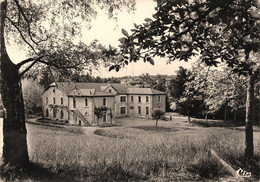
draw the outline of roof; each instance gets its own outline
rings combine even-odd
[[[149,88],[138,88],[126,86],[125,84],[115,83],[90,83],[76,82],[78,83],[72,82],[57,82],[57,84],[58,88],[64,92],[69,96],[76,96],[74,95],[83,96],[112,96],[115,94],[106,92],[103,91],[109,86],[111,86],[118,92],[116,93],[120,95],[125,94],[150,94],[148,95],[157,94],[165,94],[165,93],[158,90],[153,89]],[[52,82],[47,89],[50,87],[56,86],[56,84]]]
[[[126,85],[122,84],[110,84],[117,92],[119,94],[127,94],[127,89],[128,87]]]
[[[161,94],[165,94],[165,93],[158,90],[153,89],[149,88],[128,88],[127,91],[128,94],[147,94],[151,95],[155,94],[156,95]]]

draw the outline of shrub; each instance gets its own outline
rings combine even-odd
[[[165,114],[165,112],[164,111],[160,109],[157,109],[153,111],[152,116],[154,120],[155,118],[156,122],[156,128],[158,125],[158,120],[164,116]]]

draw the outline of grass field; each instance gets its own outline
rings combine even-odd
[[[27,124],[28,134],[28,148],[31,161],[49,171],[52,175],[41,176],[40,180],[44,178],[49,181],[56,177],[62,181],[66,180],[70,181],[74,180],[87,181],[195,181],[210,180],[214,181],[223,178],[228,178],[227,172],[210,155],[209,150],[213,149],[236,170],[240,168],[252,172],[253,176],[251,179],[255,180],[259,179],[260,174],[260,129],[256,127],[255,136],[255,149],[256,159],[247,164],[243,161],[244,145],[244,130],[241,128],[229,128],[209,127],[205,128],[194,125],[190,125],[182,119],[175,119],[172,121],[159,121],[159,127],[155,129],[153,121],[138,119],[125,118],[117,121],[122,127],[97,128],[93,127],[78,127],[74,126],[66,127],[55,127]],[[37,181],[37,175],[32,178]]]

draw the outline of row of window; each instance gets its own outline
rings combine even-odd
[[[76,98],[73,98],[73,108],[76,108]],[[88,105],[88,100],[89,99],[85,98],[85,104],[86,108]],[[103,106],[106,106],[106,98],[103,98]],[[57,98],[53,97],[53,104],[56,104],[56,99]],[[62,106],[63,102],[63,98],[60,98],[60,103]],[[48,104],[48,97],[46,97],[46,104]]]
[[[120,107],[120,114],[126,114],[126,107]],[[142,114],[142,110],[140,105],[138,108],[138,114],[142,115],[140,114]],[[146,107],[145,110],[145,114],[148,115],[149,115],[149,107]]]
[[[126,102],[126,96],[121,96],[120,98],[120,102]],[[134,96],[131,96],[131,102],[134,102]],[[138,102],[141,102],[141,96],[138,96]],[[146,96],[146,102],[149,102],[149,98],[150,97]],[[160,102],[161,102],[161,98],[159,95],[157,101]],[[48,99],[46,96],[46,104],[48,104]],[[61,98],[61,104],[63,104],[63,98]],[[54,100],[53,99],[53,104],[55,104],[55,98],[53,98]],[[55,93],[55,89],[53,89],[53,93]],[[111,89],[109,89],[109,92],[111,92]],[[87,101],[85,102],[87,103]],[[85,105],[87,106],[87,104]]]
[[[53,97],[53,104],[56,104],[56,99],[57,98]],[[60,104],[63,104],[63,98],[60,98]],[[48,104],[48,97],[46,97],[46,104]]]
[[[121,96],[120,98],[120,102],[126,102],[126,96]],[[141,96],[138,96],[138,102],[141,103],[142,101],[142,100]],[[158,96],[157,98],[157,102],[161,102],[161,96]],[[131,102],[134,102],[134,96],[131,96],[130,99]],[[149,102],[149,96],[146,96],[146,102]]]
[[[120,102],[126,102],[126,96],[121,96],[120,98]],[[73,98],[73,107],[76,108],[76,98]],[[106,106],[106,98],[103,98],[103,106]],[[85,98],[85,106],[88,106],[88,100],[89,99]],[[158,103],[159,102],[161,102],[161,98],[159,95],[157,98]],[[56,104],[56,99],[57,98],[53,97],[53,104]],[[141,103],[141,96],[138,96],[138,102]],[[60,98],[60,103],[62,106],[63,102],[63,98]],[[131,96],[131,102],[134,102],[134,96]],[[146,96],[146,102],[149,102],[149,98],[150,97]],[[46,104],[48,104],[48,97],[46,97]]]
[[[126,114],[126,107],[120,107],[120,114]],[[63,119],[64,117],[64,113],[62,109],[60,112],[60,119]],[[53,110],[53,118],[56,118],[57,116],[57,111],[55,110]],[[149,107],[146,107],[145,110],[145,114],[148,115],[149,115]],[[138,108],[138,114],[142,114],[142,111],[140,105]],[[46,117],[49,117],[49,111],[50,110],[46,109]]]
[[[73,98],[73,108],[76,108],[76,98]],[[88,104],[88,100],[89,99],[85,98],[85,105],[87,108]],[[106,106],[106,98],[103,98],[103,106]]]

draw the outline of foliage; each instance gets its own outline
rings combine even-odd
[[[170,83],[169,88],[171,96],[171,108],[181,114],[185,115],[198,117],[201,116],[203,108],[203,100],[200,93],[196,91],[195,90],[193,86],[191,84],[195,78],[194,72],[193,68],[192,70],[185,69],[181,67],[180,67],[175,78],[174,77]]]
[[[98,118],[102,118],[102,117],[105,111],[106,112],[107,111],[107,107],[106,107],[100,106],[102,107],[95,107],[94,109],[94,113]]]
[[[207,88],[205,103],[209,108],[210,112],[214,113],[224,105],[225,106],[229,106],[234,111],[238,110],[239,108],[243,108],[245,107],[246,97],[246,90],[247,86],[246,83],[247,79],[243,76],[239,77],[239,76],[232,73],[230,69],[225,69],[221,70],[215,70],[211,71],[207,80],[208,83]]]
[[[135,25],[131,35],[123,34],[126,36],[119,40],[121,43],[121,50],[124,56],[122,61],[130,60],[130,61],[137,61],[141,58],[145,61],[152,63],[152,56],[169,57],[169,61],[178,60],[182,60],[187,61],[194,56],[199,54],[202,61],[211,66],[216,66],[220,61],[225,62],[228,66],[232,67],[233,71],[243,74],[251,74],[259,68],[256,59],[256,54],[259,49],[259,44],[258,40],[260,30],[258,9],[258,4],[253,1],[245,1],[239,0],[215,2],[217,1],[185,1],[165,1],[157,7],[157,12],[153,15],[153,19],[147,18],[142,25]]]
[[[106,107],[102,107],[104,106],[98,107],[95,106],[94,111],[94,113],[97,117],[97,123],[99,126],[99,119],[103,117],[104,114],[106,114],[106,111],[109,109]]]
[[[165,114],[165,112],[163,110],[159,109],[155,109],[154,111],[153,109],[152,116],[156,121],[156,128],[158,124],[158,120],[162,118]]]
[[[218,69],[209,69],[209,67],[198,62],[192,67],[191,75],[190,75],[193,79],[186,83],[185,82],[186,88],[186,93],[193,97],[194,99],[199,98],[204,102],[200,103],[205,106],[204,108],[204,112],[214,114],[219,111],[223,107],[229,106],[234,111],[245,107],[246,93],[246,83],[247,79],[243,76],[239,76],[235,74],[228,68],[222,66]]]
[[[97,14],[97,7],[107,10],[108,17],[113,18],[119,9],[125,8],[130,11],[134,10],[135,2],[134,0],[127,1],[117,0],[112,2],[104,1],[73,1],[63,0],[58,3],[49,0],[40,2],[31,0],[21,1],[16,0],[8,2],[7,7],[6,27],[4,28],[8,35],[6,38],[9,45],[17,46],[27,52],[28,59],[22,61],[17,65],[20,70],[22,76],[34,67],[34,72],[30,74],[36,74],[42,68],[54,69],[56,71],[66,72],[68,70],[80,71],[85,70],[91,70],[96,68],[101,64],[108,64],[109,60],[105,58],[111,53],[112,47],[106,48],[100,44],[95,40],[87,46],[81,39],[84,31],[90,28],[90,23]],[[106,62],[100,62],[100,60],[106,60]]]
[[[95,76],[90,73],[84,73],[67,71],[63,70],[62,73],[58,71],[57,72],[52,69],[52,71],[50,71],[47,67],[46,69],[42,69],[38,75],[33,75],[32,79],[38,79],[40,84],[41,85],[45,88],[55,81],[58,82],[65,82],[67,81],[72,82],[76,82],[95,83],[120,83],[120,81],[118,78],[112,77],[106,78],[102,78],[98,76]]]
[[[152,113],[152,117],[157,120],[161,118],[161,117],[165,115],[165,112],[163,110],[159,109],[155,109]]]
[[[25,107],[25,112],[27,116],[30,115],[37,115],[41,114],[42,110],[42,97],[43,89],[37,82],[30,79],[24,79],[22,84],[23,88],[23,96]]]
[[[166,77],[167,76],[158,74],[154,76],[147,73],[145,73],[140,76],[140,81],[139,83],[141,87],[150,88],[151,88],[165,92],[166,90]]]
[[[156,82],[155,80],[155,83],[151,88],[162,91],[162,92],[166,92],[167,88],[166,90],[166,76],[158,74],[157,74],[155,78]]]
[[[170,91],[170,96],[175,100],[177,100],[181,98],[182,97],[185,90],[185,84],[188,80],[189,82],[189,75],[191,74],[190,71],[182,67],[179,67],[178,71],[177,69],[176,77],[175,77],[171,80],[168,88]]]
[[[190,94],[192,90],[189,86],[189,83],[195,78],[192,76],[192,70],[189,70],[182,67],[180,67],[176,74],[176,77],[172,79],[169,85],[170,94],[171,98],[171,108],[181,114],[199,117],[201,113],[202,102],[197,98],[199,97],[192,97],[195,93]],[[188,93],[186,89],[190,88]]]

